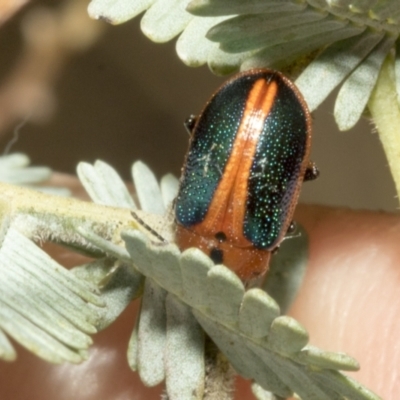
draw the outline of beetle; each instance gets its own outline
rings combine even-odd
[[[185,124],[190,133],[189,147],[182,170],[178,194],[175,202],[176,242],[181,250],[191,247],[197,247],[211,257],[216,264],[222,263],[235,272],[246,283],[262,277],[267,270],[270,256],[284,238],[290,226],[303,181],[313,179],[318,175],[318,171],[309,159],[312,130],[311,116],[303,97],[294,84],[280,72],[266,69],[254,69],[237,74],[221,86],[213,95],[198,118],[190,117]]]

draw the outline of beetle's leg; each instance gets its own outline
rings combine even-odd
[[[295,221],[291,221],[291,222],[287,230],[286,235],[290,235],[289,236],[294,234],[295,233],[297,229],[297,225]]]
[[[271,251],[272,255],[274,255],[278,253],[279,251],[280,246],[279,245],[277,246]]]
[[[316,165],[315,163],[310,161],[306,169],[304,176],[304,181],[310,181],[314,180],[318,178],[320,174],[319,170]]]
[[[197,116],[193,115],[191,115],[185,120],[184,124],[185,128],[187,131],[189,135],[191,135],[195,125],[197,121]]]

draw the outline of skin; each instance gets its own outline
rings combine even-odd
[[[351,375],[386,400],[396,400],[400,373],[400,317],[400,295],[400,270],[398,264],[400,257],[400,220],[397,215],[391,214],[313,206],[299,206],[295,219],[305,226],[310,236],[310,262],[303,286],[290,314],[305,326],[310,334],[311,343],[326,350],[343,351],[355,357],[361,363],[361,370]],[[162,387],[149,389],[142,385],[136,373],[129,370],[126,359],[126,349],[137,309],[137,302],[127,308],[117,321],[108,328],[95,336],[89,360],[80,365],[66,365],[55,366],[42,361],[15,344],[19,359],[13,363],[0,362],[0,399],[60,400],[76,398],[80,400],[101,399],[128,400],[159,399]],[[82,258],[52,245],[50,252],[64,265],[75,265],[82,262]],[[236,399],[252,399],[248,381],[237,379]]]

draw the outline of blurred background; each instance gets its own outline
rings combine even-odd
[[[54,170],[74,174],[78,161],[94,162],[97,158],[112,164],[126,180],[130,180],[130,167],[133,161],[140,159],[148,164],[159,177],[168,172],[179,175],[189,138],[182,123],[189,114],[198,114],[212,93],[224,80],[212,75],[205,66],[195,69],[185,66],[175,54],[175,43],[156,44],[147,39],[140,31],[140,17],[119,26],[110,26],[101,21],[91,21],[87,15],[85,1],[67,0],[61,2],[43,1],[28,4],[7,19],[3,16],[0,39],[0,51],[2,55],[0,66],[0,152],[23,152],[30,156],[33,164],[51,166]],[[312,147],[312,157],[322,173],[317,181],[305,184],[302,194],[302,202],[378,210],[397,211],[398,205],[395,190],[380,142],[372,124],[365,118],[350,132],[339,132],[333,118],[333,95],[314,114],[314,137]]]

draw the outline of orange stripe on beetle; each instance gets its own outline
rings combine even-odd
[[[294,84],[278,72],[267,70],[253,70],[239,74],[228,81],[212,96],[194,126],[183,170],[178,194],[175,205],[176,231],[176,240],[180,248],[197,247],[212,257],[216,263],[223,263],[237,273],[245,282],[263,274],[267,269],[271,251],[279,245],[290,224],[308,163],[311,135],[311,119],[306,104]]]

